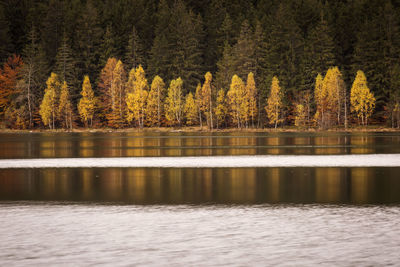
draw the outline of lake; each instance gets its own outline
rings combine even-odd
[[[152,160],[156,157],[169,157],[178,159],[188,157],[202,161],[208,156],[241,156],[310,155],[375,155],[378,161],[381,155],[400,153],[400,133],[155,133],[136,132],[132,133],[42,133],[0,134],[0,159],[36,159],[38,165],[33,168],[0,168],[0,265],[95,265],[283,265],[396,265],[400,260],[400,167],[250,167],[154,168],[149,167],[125,168],[108,167],[42,168],[41,163],[57,157],[62,164],[63,159],[97,158],[99,162],[106,159],[121,157],[144,157]]]

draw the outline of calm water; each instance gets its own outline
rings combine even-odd
[[[400,168],[302,168],[110,168],[0,169],[0,265],[98,265],[267,265],[398,265],[400,259]],[[252,155],[329,155],[352,154],[385,154],[400,153],[400,133],[374,133],[352,134],[323,133],[313,134],[279,133],[271,134],[253,133],[195,134],[173,133],[168,134],[148,133],[67,133],[47,134],[34,133],[30,134],[0,134],[0,159],[46,158],[117,157]]]

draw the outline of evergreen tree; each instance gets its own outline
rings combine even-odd
[[[279,76],[285,89],[291,97],[297,89],[301,79],[300,74],[300,61],[303,55],[303,38],[299,27],[294,19],[293,10],[287,4],[281,3],[275,14],[271,27],[271,31],[267,37],[268,49],[266,57],[266,61],[268,62],[268,76]]]
[[[335,46],[330,29],[327,22],[321,13],[321,20],[314,29],[312,29],[306,41],[305,46],[305,50],[304,55],[302,61],[302,77],[303,77],[301,86],[304,91],[312,87],[314,77],[316,77],[318,73],[324,73],[329,68],[335,66]]]
[[[76,34],[76,42],[77,42],[75,50],[77,54],[79,60],[78,65],[80,69],[79,77],[82,77],[84,75],[88,75],[91,77],[97,77],[102,65],[99,64],[100,48],[102,34],[102,30],[99,23],[98,11],[93,1],[95,0],[88,0],[84,9],[82,10],[80,18],[78,20],[78,26]]]
[[[36,29],[33,25],[28,36],[29,41],[24,49],[23,54],[24,62],[21,79],[17,86],[21,92],[17,105],[21,115],[26,118],[27,124],[29,128],[32,128],[34,124],[34,118],[37,114],[39,101],[42,97],[41,90],[44,83],[47,72],[47,67],[43,49],[39,42],[38,42]]]
[[[140,38],[137,32],[135,27],[133,25],[132,31],[129,37],[129,40],[128,45],[126,48],[125,61],[128,68],[133,69],[131,68],[136,68],[140,65],[144,66],[145,61],[145,57],[142,43]]]
[[[64,31],[64,36],[58,49],[56,57],[56,61],[54,71],[59,77],[61,81],[66,81],[72,88],[72,97],[76,100],[78,93],[78,83],[76,69],[76,65],[75,60],[73,56],[73,52],[69,44],[69,41]]]
[[[239,37],[237,42],[234,47],[233,52],[233,56],[235,67],[234,71],[241,79],[245,79],[249,72],[256,73],[257,63],[256,65],[255,51],[256,45],[254,39],[254,35],[247,20],[245,20],[242,24]]]
[[[4,13],[4,9],[3,5],[0,5],[0,25],[2,25],[2,27],[0,27],[0,41],[1,39],[0,46],[0,61],[1,63],[5,62],[8,56],[13,49],[12,50],[12,46],[9,25]]]
[[[106,29],[102,42],[100,46],[100,59],[99,63],[101,67],[102,66],[106,64],[108,59],[116,56],[117,52],[115,41],[115,37],[112,30],[112,26],[111,25],[107,25]]]

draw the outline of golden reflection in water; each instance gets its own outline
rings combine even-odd
[[[165,147],[169,148],[165,151],[165,156],[182,156],[182,138],[176,137],[170,137],[172,138],[167,138],[165,141]]]
[[[268,184],[268,189],[267,193],[269,197],[268,200],[273,203],[275,203],[279,202],[280,198],[280,190],[281,172],[282,168],[271,168],[266,170],[268,170],[268,171],[267,175],[269,183]]]
[[[148,181],[149,180],[145,177],[148,176],[146,174],[148,169],[127,169],[126,171],[126,175],[125,177],[127,181],[127,196],[132,199],[133,199],[138,202],[143,202],[145,199],[147,191],[146,190],[146,185]]]
[[[103,177],[102,179],[101,190],[103,194],[113,201],[120,199],[123,194],[123,172],[126,170],[122,168],[105,168],[103,171]]]
[[[280,143],[281,138],[277,136],[278,137],[267,137],[266,139],[268,147],[269,146],[273,146],[273,148],[269,148],[268,150],[268,154],[276,155],[280,154],[280,149],[277,147],[281,144]]]
[[[79,169],[81,181],[82,181],[81,185],[82,191],[82,196],[84,200],[89,200],[93,198],[95,189],[94,184],[98,181],[95,181],[99,178],[94,175],[94,170],[92,169]]]
[[[42,174],[42,180],[39,182],[43,183],[43,186],[41,186],[42,191],[43,189],[43,194],[45,198],[49,198],[54,197],[56,193],[57,195],[58,190],[57,189],[56,184],[58,180],[57,174],[57,169],[43,169],[45,170],[41,170]]]
[[[309,137],[300,136],[298,137],[294,137],[293,139],[293,143],[296,147],[297,145],[295,152],[296,150],[296,154],[309,154],[307,146],[310,146],[311,142],[311,138]]]
[[[341,154],[343,149],[339,146],[342,144],[339,136],[316,136],[314,140],[315,144],[317,147],[314,152],[315,155],[334,154]]]
[[[51,135],[49,139],[44,138],[43,140],[47,140],[45,141],[41,141],[39,146],[40,156],[40,157],[49,158],[56,157],[56,143],[55,139],[51,140]]]
[[[362,135],[356,135],[351,137],[351,153],[354,154],[363,154],[374,153],[373,149],[371,147],[367,147],[374,141],[372,141],[370,136]]]
[[[131,137],[127,139],[126,143],[126,147],[122,148],[121,149],[121,150],[126,148],[126,156],[133,157],[135,157],[146,156],[144,152],[145,150],[143,149],[145,145],[144,142],[144,138],[140,137]]]
[[[317,168],[315,172],[316,196],[316,201],[320,203],[340,203],[341,199],[341,169],[339,168]]]
[[[82,157],[93,157],[94,155],[94,141],[91,137],[90,139],[91,134],[89,133],[82,133],[82,138],[79,139],[79,156]]]
[[[357,203],[368,203],[369,187],[374,185],[371,182],[370,178],[371,172],[369,168],[353,168],[351,171],[351,180],[352,202]]]
[[[255,199],[255,185],[256,169],[252,168],[253,169],[242,168],[230,169],[229,176],[224,179],[229,180],[230,190],[229,188],[230,194],[230,199],[234,202],[242,203],[247,202],[253,202]]]

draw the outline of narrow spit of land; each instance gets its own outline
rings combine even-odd
[[[324,130],[316,128],[307,128],[285,127],[274,129],[276,128],[237,128],[209,129],[206,127],[156,127],[134,128],[123,128],[119,129],[109,128],[85,128],[79,127],[71,130],[63,129],[14,129],[0,128],[0,133],[26,133],[33,132],[37,133],[44,132],[75,132],[79,133],[84,132],[97,132],[101,133],[116,132],[166,132],[164,133],[173,132],[214,132],[216,133],[245,132],[274,133],[279,132],[315,133],[332,132],[400,132],[400,128],[394,128],[375,126],[369,126],[367,127],[353,127],[345,129],[346,128],[333,128]]]

